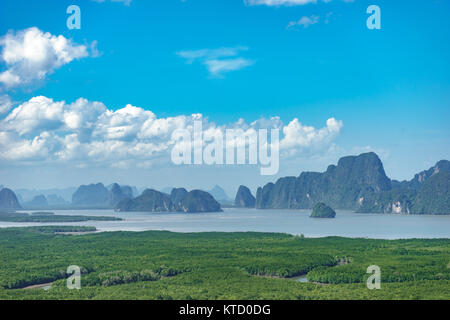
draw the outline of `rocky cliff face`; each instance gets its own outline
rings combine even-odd
[[[8,188],[4,188],[0,190],[0,210],[18,210],[22,209],[20,205],[14,192]]]
[[[384,213],[407,214],[411,213],[413,204],[417,193],[417,191],[412,189],[404,189],[396,187],[391,190],[385,192],[374,194],[367,195],[366,197],[361,200],[361,206],[357,210],[358,212],[365,213]]]
[[[127,199],[122,201],[117,205],[116,210],[121,211],[137,211],[160,212],[184,212],[188,213],[203,212],[217,212],[221,211],[220,205],[209,193],[199,190],[195,190],[188,192],[183,188],[172,189],[171,195],[166,194],[155,190],[149,189],[145,190],[142,195],[132,199]]]
[[[256,201],[255,197],[251,194],[251,192],[248,187],[241,185],[238,190],[235,199],[235,207],[244,208],[255,208]]]
[[[321,173],[313,172],[304,172],[298,177],[288,177],[279,179],[275,184],[270,183],[257,190],[256,205],[257,208],[281,208],[304,209],[312,208],[317,202],[324,202],[338,209],[357,209],[360,205],[361,199],[371,194],[386,191],[391,189],[391,181],[386,175],[381,161],[375,153],[368,153],[357,156],[349,156],[340,159],[337,165],[330,165],[326,172]]]
[[[450,214],[450,172],[442,171],[434,174],[429,178],[426,181],[418,192],[413,204],[412,212],[418,214],[425,214],[429,213],[438,214]]]
[[[181,201],[185,198],[188,192],[187,191],[185,188],[173,188],[171,192],[170,197],[171,200],[174,205],[179,206]]]
[[[152,189],[146,189],[141,195],[133,199],[126,199],[122,201],[116,206],[116,210],[121,211],[136,211],[159,212],[166,212],[173,211],[174,208],[170,199],[169,195]]]
[[[388,191],[370,195],[362,200],[361,206],[357,212],[363,212],[409,214],[450,214],[450,161],[442,160],[437,163],[434,167],[417,174],[412,180],[403,182],[393,181],[393,188]]]
[[[395,180],[392,181],[393,188],[411,189],[418,190],[422,187],[427,180],[436,174],[443,172],[450,172],[450,161],[446,160],[442,160],[437,162],[434,166],[427,170],[425,170],[415,175],[413,179],[409,181],[404,181],[400,182]]]

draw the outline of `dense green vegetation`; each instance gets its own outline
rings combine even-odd
[[[54,215],[53,213],[45,212],[37,212],[30,214],[26,213],[10,212],[0,212],[0,221],[9,222],[35,222],[46,223],[71,222],[94,221],[119,221],[123,219],[117,217],[99,216],[68,215]]]
[[[450,239],[418,240],[387,240],[353,239],[334,237],[312,239],[284,234],[258,233],[176,233],[160,231],[136,232],[109,232],[80,235],[57,234],[62,231],[84,231],[78,227],[30,227],[0,229],[0,299],[7,299],[450,299]],[[66,269],[70,265],[79,265],[82,271],[82,290],[68,290],[65,286]],[[367,267],[374,264],[381,267],[382,290],[368,290],[365,285]],[[283,278],[308,273],[309,280],[322,283],[302,283]],[[40,289],[19,289],[27,286],[53,282],[52,288],[47,291]]]

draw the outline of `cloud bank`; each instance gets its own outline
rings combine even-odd
[[[124,168],[131,166],[149,167],[156,163],[170,163],[170,150],[176,142],[171,136],[176,129],[186,129],[193,133],[193,122],[199,119],[203,121],[204,140],[208,141],[219,131],[224,134],[227,128],[242,128],[243,140],[248,132],[263,128],[279,128],[281,133],[280,148],[282,156],[291,156],[308,149],[327,148],[338,135],[343,125],[341,121],[331,118],[326,121],[326,127],[320,128],[303,125],[298,119],[294,119],[286,125],[277,117],[261,119],[248,123],[243,119],[227,125],[218,125],[199,114],[159,118],[151,111],[136,106],[128,105],[115,111],[107,108],[102,102],[94,102],[81,98],[72,103],[68,103],[41,96],[37,96],[11,110],[7,116],[0,122],[0,161],[26,163],[64,163],[75,166],[85,166],[96,165]]]

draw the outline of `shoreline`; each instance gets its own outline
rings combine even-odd
[[[287,235],[301,239],[314,239],[337,238],[360,240],[380,240],[391,241],[414,240],[448,240],[450,237],[430,237],[392,238],[364,237],[357,237],[337,235],[308,236],[301,234],[295,234],[284,232],[256,231],[252,230],[242,231],[219,231],[215,230],[207,231],[175,231],[164,229],[158,229],[132,230],[128,229],[108,230],[97,229],[96,231],[76,232],[54,232],[53,235],[80,235],[95,234],[121,232],[139,233],[150,232],[168,232],[178,234],[204,234],[213,233],[236,234],[247,233],[283,235]],[[24,229],[42,226],[53,226],[51,227],[67,226],[78,227],[75,225],[56,225],[51,223],[47,224],[39,224],[35,225],[17,226],[0,226],[0,230],[5,229],[24,228]]]

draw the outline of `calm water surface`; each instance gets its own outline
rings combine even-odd
[[[237,231],[278,232],[298,235],[302,234],[308,237],[339,236],[348,237],[363,237],[388,239],[411,238],[450,238],[450,216],[416,215],[400,215],[360,214],[343,211],[337,211],[336,219],[315,219],[309,218],[311,210],[269,210],[224,208],[224,212],[218,213],[185,214],[181,213],[114,212],[113,210],[53,210],[54,214],[105,216],[117,216],[126,220],[122,221],[92,221],[72,223],[57,223],[59,225],[95,226],[99,231],[128,231],[167,230],[177,232],[195,232],[218,231],[230,232]],[[0,227],[48,225],[55,225],[56,223],[21,223],[0,222]]]

